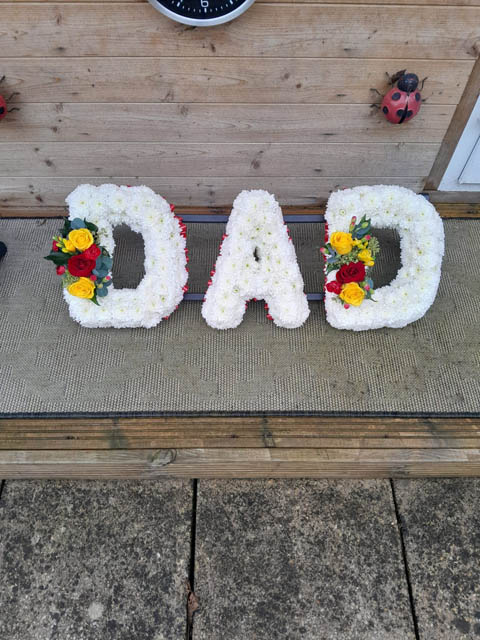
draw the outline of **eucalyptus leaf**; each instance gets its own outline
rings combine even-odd
[[[86,224],[85,221],[79,218],[76,218],[71,221],[71,228],[75,230],[83,228],[86,228]]]

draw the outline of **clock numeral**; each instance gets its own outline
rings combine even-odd
[[[209,7],[209,0],[201,0],[201,7],[205,9]]]

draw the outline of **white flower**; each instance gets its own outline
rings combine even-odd
[[[386,327],[397,328],[405,326],[423,316],[434,301],[438,287],[444,250],[444,233],[442,221],[435,209],[426,199],[403,187],[378,185],[361,187],[335,192],[330,196],[325,217],[330,233],[337,231],[347,231],[353,214],[359,219],[364,215],[371,220],[372,227],[396,229],[400,236],[402,266],[391,283],[374,291],[373,300],[364,300],[360,306],[346,309],[334,299],[336,295],[326,291],[325,298],[327,321],[338,329],[362,330]],[[335,280],[335,271],[327,275],[327,281]]]
[[[280,208],[274,197],[265,191],[242,191],[236,198],[226,229],[226,233],[216,265],[211,285],[207,291],[201,313],[209,326],[219,329],[233,328],[239,325],[245,312],[245,302],[253,298],[265,299],[274,322],[279,326],[290,328],[301,326],[310,313],[303,289],[304,284],[297,262],[294,248],[289,239]]]
[[[115,246],[113,235],[113,226],[123,222],[143,236],[145,249],[145,276],[136,289],[116,289],[112,283],[106,297],[98,299],[98,306],[87,300],[73,296],[64,288],[64,297],[68,304],[71,317],[82,325],[90,328],[103,327],[125,328],[130,327],[152,327],[158,324],[162,318],[171,314],[183,298],[183,286],[187,283],[188,273],[186,269],[185,240],[180,234],[180,228],[167,202],[147,187],[119,187],[111,184],[99,186],[80,185],[66,198],[70,208],[69,219],[80,217],[97,224],[100,242],[113,257]]]

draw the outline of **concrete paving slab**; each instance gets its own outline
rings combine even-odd
[[[193,640],[413,640],[414,632],[400,542],[389,482],[384,480],[354,481],[303,480],[299,481],[202,481],[198,492],[195,579],[195,591],[201,602],[193,624]]]
[[[172,481],[153,482],[41,481],[7,481],[0,502],[0,640],[184,640],[186,618],[186,582],[190,552],[192,489],[190,482]]]
[[[400,513],[418,623],[421,640],[464,640],[480,638],[480,479],[448,479],[396,480],[394,484]]]

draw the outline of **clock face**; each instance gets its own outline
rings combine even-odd
[[[229,21],[241,14],[255,1],[253,0],[149,0],[150,3],[158,10],[169,17],[181,23],[198,26],[211,26]]]

